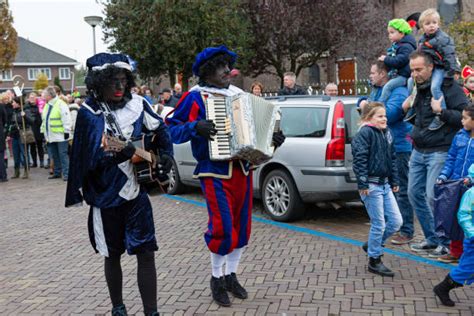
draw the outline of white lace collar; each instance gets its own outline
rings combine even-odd
[[[196,85],[189,90],[191,91],[195,91],[206,92],[212,94],[220,94],[226,96],[232,96],[243,92],[244,91],[235,86],[231,85],[226,89],[224,88],[221,89],[219,88]]]

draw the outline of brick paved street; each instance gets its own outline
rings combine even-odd
[[[474,315],[473,288],[456,289],[452,294],[458,304],[453,309],[440,306],[433,296],[432,287],[444,277],[448,270],[442,267],[418,262],[398,255],[386,254],[383,260],[398,273],[394,279],[376,276],[366,271],[366,256],[356,245],[321,237],[310,232],[315,230],[314,217],[285,227],[276,226],[264,220],[254,220],[251,243],[244,253],[240,268],[242,281],[249,292],[249,298],[244,301],[234,298],[232,308],[220,308],[211,301],[209,286],[210,271],[209,254],[205,247],[202,236],[207,220],[206,210],[198,203],[189,203],[153,193],[152,201],[160,249],[156,255],[160,312],[166,315],[265,315]],[[46,170],[33,169],[30,180],[12,180],[0,186],[1,201],[0,210],[0,315],[7,315],[100,315],[109,313],[110,305],[103,273],[103,260],[93,252],[88,240],[86,225],[88,207],[64,209],[65,183],[61,180],[46,180]],[[134,271],[137,263],[133,257],[123,256],[124,298],[130,314],[143,314]],[[335,224],[327,224],[324,232],[349,238],[364,240],[368,227],[366,221],[348,216],[346,226],[341,219]],[[330,222],[329,216],[322,216],[322,222]],[[257,218],[262,218],[261,213],[256,211]]]

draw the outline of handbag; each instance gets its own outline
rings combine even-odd
[[[434,218],[436,234],[439,237],[445,237],[454,240],[463,240],[463,231],[458,222],[457,218],[457,214],[460,204],[461,196],[469,189],[464,184],[462,179],[458,180],[449,180],[441,184],[435,184],[434,191],[435,195],[434,202]]]
[[[21,143],[26,144],[24,143],[28,144],[35,143],[35,140],[33,132],[30,126],[24,130],[20,129],[20,128],[15,115],[14,117],[15,121],[15,123],[19,131],[20,135],[20,139]]]
[[[35,140],[33,132],[31,128],[29,127],[25,130],[20,130],[20,138],[22,143],[31,144],[31,143],[35,143]]]

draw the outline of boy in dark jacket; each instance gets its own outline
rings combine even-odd
[[[410,75],[409,62],[409,56],[416,48],[416,39],[410,34],[412,30],[409,24],[403,19],[394,19],[389,22],[387,30],[389,38],[392,43],[391,47],[387,51],[387,55],[380,56],[378,60],[383,62],[389,69],[388,75],[390,80],[388,82],[383,88],[382,93],[378,101],[385,104],[391,93],[395,89],[402,86],[405,86]]]
[[[419,23],[424,33],[421,37],[418,44],[418,49],[432,57],[434,64],[433,74],[431,78],[431,92],[435,100],[441,100],[441,105],[442,109],[446,110],[446,106],[445,97],[441,88],[443,83],[444,78],[453,78],[455,73],[460,73],[461,70],[456,57],[454,40],[439,28],[440,20],[440,14],[434,9],[427,9],[420,14]],[[440,119],[440,115],[435,115],[433,120],[428,127],[431,130],[438,130],[446,123]],[[405,118],[409,120],[416,115],[416,111],[412,107]],[[410,90],[413,86],[413,81],[410,80],[408,84]]]

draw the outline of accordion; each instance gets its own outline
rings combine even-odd
[[[272,145],[272,139],[273,133],[279,129],[280,114],[279,107],[261,98],[248,93],[240,93],[232,97],[217,96],[211,96],[204,98],[206,110],[206,118],[215,122],[217,133],[213,140],[209,140],[209,149],[210,159],[217,161],[221,160],[240,159],[246,160],[255,165],[261,164],[271,159],[274,149]]]

